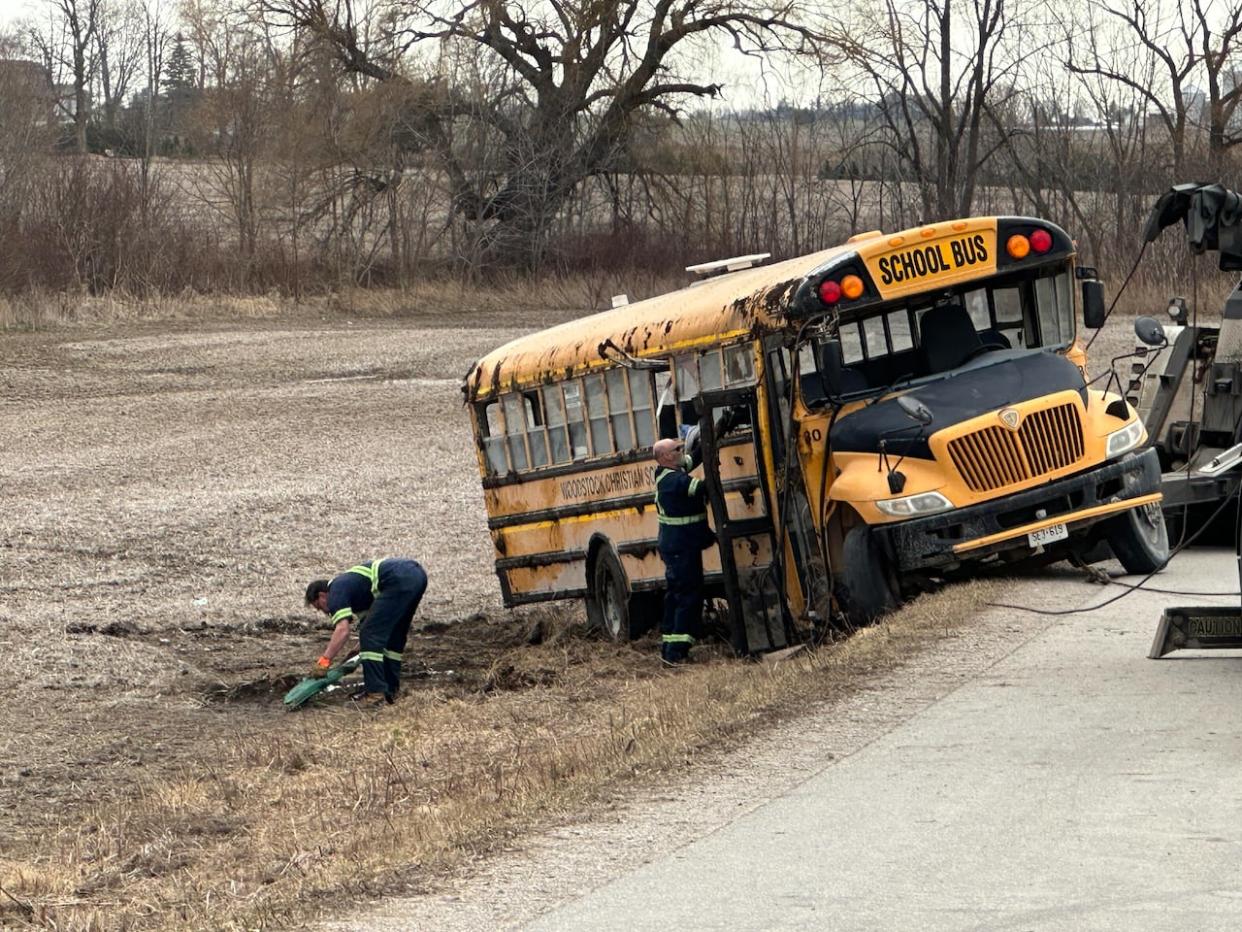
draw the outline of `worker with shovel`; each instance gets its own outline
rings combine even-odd
[[[349,638],[352,619],[362,622],[359,638],[359,656],[364,674],[364,690],[357,698],[360,704],[370,706],[393,702],[398,694],[402,657],[412,620],[427,586],[427,574],[418,561],[399,557],[372,560],[351,567],[331,580],[314,580],[308,585],[305,596],[307,604],[329,616],[336,625],[324,653],[313,665],[310,676],[323,677]]]

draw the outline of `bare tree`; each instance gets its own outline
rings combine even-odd
[[[1143,108],[1156,114],[1168,138],[1169,168],[1174,179],[1184,177],[1187,164],[1192,88],[1190,79],[1196,65],[1193,16],[1180,0],[1106,0],[1090,5],[1085,29],[1074,20],[1065,24],[1068,36],[1066,66],[1070,72],[1088,78],[1094,77],[1127,87],[1141,100]]]
[[[195,110],[193,128],[199,149],[212,154],[207,178],[198,179],[196,187],[205,202],[232,218],[240,257],[247,266],[256,257],[261,211],[259,176],[273,114],[271,100],[273,71],[278,53],[243,17],[235,16],[196,25],[195,34],[206,39],[200,49],[200,58],[204,63],[211,80]]]
[[[30,40],[39,51],[49,72],[55,76],[66,75],[72,86],[72,103],[61,106],[73,122],[75,147],[79,153],[87,153],[87,128],[91,114],[91,85],[96,72],[95,46],[102,0],[44,0],[49,17],[45,26],[30,28]]]
[[[142,15],[142,65],[145,84],[142,100],[141,135],[141,183],[146,205],[146,193],[150,190],[160,86],[163,73],[167,48],[171,35],[167,13],[161,0],[143,0],[141,11]]]
[[[1242,33],[1242,2],[1231,0],[1219,3],[1214,0],[1189,0],[1188,4],[1195,23],[1195,36],[1198,46],[1197,53],[1207,85],[1206,113],[1208,128],[1209,168],[1214,173],[1220,172],[1225,151],[1242,141],[1242,135],[1231,129],[1234,113],[1242,96],[1242,76],[1237,67],[1239,37]]]
[[[118,111],[129,93],[136,77],[141,74],[144,55],[144,36],[145,6],[138,0],[103,0],[98,12],[98,22],[95,34],[99,81],[102,92],[102,124],[109,130],[116,130]]]
[[[540,262],[554,218],[585,178],[606,171],[623,144],[635,113],[654,108],[674,112],[685,99],[717,96],[721,86],[704,79],[690,63],[689,48],[696,37],[722,36],[748,52],[805,51],[813,37],[795,0],[607,0],[589,3],[482,0],[456,0],[447,4],[425,0],[392,0],[377,5],[375,20],[357,16],[354,0],[260,0],[269,19],[302,26],[331,46],[345,69],[378,81],[407,80],[400,56],[427,43],[464,48],[503,66],[511,76],[509,92],[494,101],[462,101],[459,89],[430,85],[423,110],[407,121],[449,177],[455,211],[469,221],[486,226],[488,255],[532,267]],[[468,117],[501,139],[502,164],[482,170],[462,162],[451,143],[450,122]]]
[[[884,122],[888,147],[918,185],[924,219],[971,213],[980,171],[1003,143],[991,137],[986,108],[1000,106],[1012,93],[1018,65],[1024,57],[1035,52],[1020,0],[882,0],[878,4],[867,0],[865,5],[833,20],[830,35],[872,90],[871,100]]]

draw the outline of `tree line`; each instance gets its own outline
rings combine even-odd
[[[858,232],[981,213],[1033,213],[1059,221],[1078,237],[1085,260],[1107,270],[1126,265],[1153,197],[1175,181],[1235,178],[1242,132],[1241,0],[848,0],[828,6],[797,0],[46,0],[33,0],[29,15],[0,40],[0,287],[150,292],[280,290],[294,295],[352,284],[401,284],[417,277],[666,268],[742,252],[804,253]]]

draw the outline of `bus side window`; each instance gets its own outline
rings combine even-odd
[[[748,343],[730,347],[725,350],[724,380],[726,386],[730,387],[749,383],[754,380],[753,351],[752,345]]]
[[[1073,338],[1074,328],[1072,313],[1072,304],[1068,287],[1068,275],[1063,272],[1051,277],[1044,277],[1034,280],[1034,286],[1040,334],[1040,346],[1058,346],[1069,342]]]
[[[658,435],[662,440],[678,437],[675,394],[673,388],[673,379],[670,371],[656,372],[654,382],[657,400],[657,415]]]
[[[527,439],[532,462],[532,467],[537,468],[549,465],[548,439],[540,396],[537,391],[531,391],[523,394],[525,405]]]
[[[568,427],[573,458],[576,460],[586,458],[589,454],[586,420],[581,394],[582,389],[580,380],[567,381],[563,386]]]
[[[699,358],[699,369],[701,380],[701,390],[706,391],[719,390],[723,386],[722,375],[722,359],[720,350],[713,350],[705,353]]]
[[[560,385],[544,385],[542,391],[550,445],[551,458],[554,463],[568,463],[572,458],[566,425],[565,404]]]
[[[527,456],[525,436],[525,424],[526,420],[524,398],[517,394],[508,394],[502,399],[503,403],[508,449],[512,468],[519,471],[529,468],[529,461]]]
[[[593,374],[583,378],[587,401],[587,414],[589,421],[593,455],[598,456],[613,452],[613,448],[608,422],[605,381],[602,374]]]
[[[508,472],[508,466],[505,448],[504,426],[501,417],[500,402],[493,401],[476,407],[479,429],[483,439],[488,469],[493,475],[500,475]]]
[[[625,369],[617,368],[605,372],[608,408],[617,451],[622,452],[634,448],[634,434],[629,411],[629,399]]]
[[[694,398],[698,396],[700,389],[696,361],[693,356],[683,356],[676,359],[676,395],[678,404],[679,422],[683,427],[697,424],[698,416],[694,406]]]
[[[628,370],[627,374],[638,448],[646,448],[652,446],[655,440],[655,430],[652,409],[652,388],[650,376],[647,372],[639,370]]]

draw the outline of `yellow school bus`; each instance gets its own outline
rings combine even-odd
[[[750,652],[782,647],[811,625],[871,620],[930,582],[978,566],[1075,556],[1086,561],[1114,554],[1131,573],[1152,572],[1167,558],[1158,462],[1136,413],[1118,393],[1090,384],[1075,321],[1101,325],[1104,293],[1092,270],[1076,268],[1073,242],[1055,223],[1025,217],[984,217],[944,222],[894,233],[866,232],[816,254],[717,275],[678,291],[606,311],[517,339],[477,361],[463,381],[505,604],[584,597],[591,620],[623,639],[657,619],[664,570],[656,546],[652,443],[699,427],[716,546],[704,555],[709,591],[726,598],[734,646]]]

